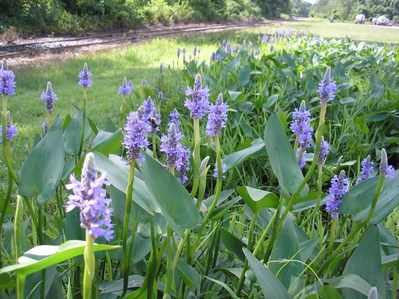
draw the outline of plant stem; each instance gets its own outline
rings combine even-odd
[[[135,160],[131,160],[130,163],[128,182],[126,190],[126,199],[124,219],[123,226],[122,243],[123,249],[123,261],[122,265],[123,271],[123,289],[121,297],[122,297],[126,294],[128,285],[128,280],[131,249],[130,251],[127,243],[129,228],[129,222],[132,203],[133,187],[134,180],[135,164]],[[133,240],[131,240],[132,245]]]
[[[86,245],[84,251],[84,258],[85,266],[83,280],[83,299],[91,299],[92,297],[92,284],[94,276],[95,266],[95,259],[93,250],[94,240],[92,236],[90,236],[90,234],[88,230],[86,230]]]
[[[222,168],[221,153],[219,137],[215,136],[214,138],[216,151],[216,156],[218,173],[213,202],[204,218],[197,235],[197,237],[194,243],[193,249],[193,253],[197,250],[202,236],[203,231],[205,228],[218,202],[220,195],[222,187],[222,179],[223,175]]]
[[[87,103],[87,88],[83,88],[83,104],[82,123],[82,130],[81,135],[79,148],[78,157],[81,157],[84,141],[86,127]]]
[[[399,255],[398,258],[396,262],[395,270],[392,283],[391,292],[391,299],[397,299],[397,292],[399,276]]]
[[[7,140],[7,129],[8,125],[7,116],[7,98],[4,94],[2,97],[2,128],[3,126],[2,134],[3,152],[4,160],[9,172],[9,180],[13,180],[17,185],[18,183],[18,177],[13,168],[12,163],[12,153],[11,144],[9,140]]]
[[[195,118],[193,120],[194,139],[193,160],[193,185],[192,189],[191,194],[194,198],[196,196],[199,185],[199,175],[200,159],[201,161],[200,154],[200,142],[201,144],[200,130],[199,119]]]
[[[19,299],[21,299],[25,298],[24,293],[24,289],[25,279],[26,277],[22,275],[18,275],[17,273],[16,283],[17,281],[17,298]]]

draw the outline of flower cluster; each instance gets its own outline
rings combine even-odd
[[[382,174],[387,178],[393,178],[395,175],[395,170],[393,166],[388,164],[387,154],[385,149],[382,149],[381,152],[380,172]]]
[[[192,100],[186,98],[184,105],[190,110],[190,114],[192,118],[199,119],[203,117],[208,111],[209,107],[209,103],[208,99],[209,95],[209,90],[207,87],[203,87],[201,77],[198,73],[195,78],[194,87],[192,88],[188,87],[185,92],[186,96],[191,96]]]
[[[182,139],[182,135],[177,129],[175,123],[171,122],[168,129],[168,135],[163,135],[161,138],[161,142],[160,151],[166,153],[167,158],[166,159],[167,167],[170,169],[174,169],[177,165],[181,163],[180,158],[182,154],[182,145],[179,143]]]
[[[11,124],[9,121],[7,122],[6,137],[7,141],[9,141],[17,135],[17,129],[16,125]],[[3,133],[3,129],[1,125],[0,126],[0,135],[1,137]],[[0,142],[2,142],[2,138],[0,138]]]
[[[178,173],[178,179],[182,184],[186,182],[187,182],[188,178],[187,177],[187,173],[190,169],[190,157],[191,153],[189,149],[185,147],[182,147],[180,158],[180,162],[176,164],[176,169]]]
[[[222,179],[225,179],[226,176],[227,166],[226,164],[222,163]],[[217,179],[218,177],[218,172],[217,163],[215,163],[214,172],[213,177]]]
[[[371,160],[370,156],[367,156],[367,158],[363,159],[361,163],[361,166],[360,177],[357,178],[356,182],[357,184],[372,177],[373,172],[374,168],[374,161]]]
[[[149,144],[146,136],[148,131],[150,131],[150,127],[147,121],[142,119],[139,112],[131,112],[127,118],[127,121],[124,127],[124,131],[125,131],[123,144],[127,150],[127,155],[129,163],[130,162],[136,159],[142,159],[142,156],[140,152],[143,148],[146,148]]]
[[[332,178],[331,182],[331,186],[329,190],[329,195],[327,199],[326,206],[326,211],[330,213],[332,218],[338,218],[339,212],[339,207],[343,197],[345,193],[349,190],[349,186],[350,180],[345,175],[345,171],[341,171],[339,175],[338,176],[336,175]]]
[[[68,196],[68,200],[66,204],[66,211],[68,212],[76,208],[80,208],[80,217],[81,227],[86,229],[93,238],[103,237],[108,241],[112,239],[114,234],[111,220],[112,208],[110,208],[111,199],[106,197],[106,191],[101,186],[110,184],[105,179],[105,173],[103,173],[101,177],[97,178],[97,174],[94,163],[94,155],[90,153],[86,155],[81,176],[81,181],[78,181],[73,174],[70,177],[70,183],[66,185],[67,190],[72,190],[72,194]]]
[[[46,110],[51,114],[53,109],[53,102],[58,99],[58,96],[53,92],[51,83],[49,82],[48,81],[46,91],[41,93],[40,99],[44,101],[45,103]]]
[[[16,86],[14,73],[10,70],[8,70],[7,65],[5,59],[3,59],[0,70],[0,94],[4,96],[7,95],[13,95],[15,94],[14,90]]]
[[[332,68],[328,67],[324,76],[319,85],[319,89],[318,89],[320,96],[321,103],[329,101],[331,101],[334,99],[336,90],[337,90],[337,86],[335,82],[331,78],[331,69]]]
[[[147,121],[150,126],[151,129],[148,131],[152,134],[156,134],[157,131],[159,131],[159,126],[161,121],[161,117],[159,113],[157,113],[155,108],[155,104],[151,97],[149,97],[143,102],[143,106],[144,110],[143,113],[142,118]]]
[[[322,139],[320,147],[320,151],[318,161],[319,164],[321,164],[323,163],[325,159],[328,155],[330,151],[330,145],[326,140],[325,142],[324,137],[322,137]]]
[[[302,101],[299,108],[300,109],[296,108],[293,113],[293,121],[291,124],[290,128],[295,135],[299,144],[302,149],[306,149],[309,147],[312,137],[313,129],[310,125],[310,118],[311,114],[309,110],[306,110],[305,102]]]
[[[127,78],[125,77],[122,84],[119,89],[119,94],[126,96],[132,93],[133,87],[133,83],[131,81],[127,81]]]
[[[210,109],[208,120],[206,127],[206,131],[208,136],[213,137],[217,136],[225,126],[227,119],[228,105],[223,102],[223,95],[219,93],[217,100],[215,104],[211,104]]]
[[[85,88],[93,86],[92,85],[92,79],[91,81],[92,74],[88,69],[87,63],[85,63],[82,71],[80,72],[78,76],[79,78],[79,85]]]

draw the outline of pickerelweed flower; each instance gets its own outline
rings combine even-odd
[[[298,147],[296,154],[296,158],[299,159],[300,157],[300,161],[298,161],[298,166],[302,169],[306,164],[307,152],[303,149],[300,147],[299,149]]]
[[[146,84],[146,80],[144,79],[143,78],[141,82],[142,84],[143,85],[145,86]]]
[[[164,92],[160,91],[158,93],[158,98],[161,102],[163,99],[163,93]]]
[[[339,207],[343,197],[345,193],[349,190],[349,186],[350,180],[345,175],[345,171],[342,170],[338,176],[336,175],[332,178],[331,182],[331,186],[329,190],[329,194],[326,203],[326,211],[330,213],[332,218],[338,218],[339,214]]]
[[[150,134],[156,134],[157,131],[159,131],[159,126],[161,121],[161,117],[159,113],[156,112],[155,104],[151,97],[148,97],[143,103],[143,107],[144,109],[142,118],[147,121],[151,128],[149,131]]]
[[[216,54],[217,53],[213,52],[211,54],[211,61],[215,61],[216,59]]]
[[[337,90],[337,86],[335,82],[331,78],[331,69],[329,66],[326,71],[324,76],[319,85],[319,89],[318,90],[320,95],[320,99],[321,103],[324,102],[331,101],[334,99],[336,90]]]
[[[41,93],[40,99],[44,101],[45,103],[46,110],[50,113],[52,113],[53,107],[53,102],[58,99],[58,96],[53,92],[51,83],[49,82],[48,81],[46,91]]]
[[[190,169],[190,150],[187,148],[182,146],[181,153],[179,157],[179,159],[176,164],[176,169],[178,173],[178,180],[183,184],[188,181],[187,173]]]
[[[106,197],[106,191],[101,186],[110,184],[105,179],[105,172],[98,179],[95,167],[94,155],[91,153],[87,153],[82,170],[81,181],[78,181],[73,174],[70,177],[70,183],[66,185],[66,189],[71,190],[73,194],[69,195],[66,205],[66,211],[68,212],[76,208],[80,208],[80,217],[81,227],[86,229],[93,238],[103,237],[108,241],[112,239],[114,234],[111,219],[113,209],[110,207],[111,199]]]
[[[360,175],[357,179],[356,182],[357,184],[372,177],[373,172],[374,168],[374,161],[372,161],[370,156],[367,156],[367,158],[363,159],[361,163],[361,168]]]
[[[192,100],[186,98],[184,105],[190,110],[190,114],[192,118],[199,119],[203,117],[208,111],[209,107],[209,103],[208,99],[209,95],[209,90],[207,87],[203,87],[201,79],[201,75],[197,74],[195,78],[194,87],[192,88],[189,86],[185,92],[186,96],[191,96]]]
[[[224,59],[223,58],[219,53],[216,57],[216,59],[219,63],[220,62]]]
[[[217,136],[225,126],[227,119],[228,105],[223,102],[223,95],[220,93],[215,104],[211,104],[210,108],[210,112],[208,117],[208,121],[206,127],[206,132],[208,136],[213,137]]]
[[[168,131],[168,135],[163,135],[161,138],[161,142],[160,151],[165,153],[167,157],[166,158],[166,164],[169,169],[174,169],[178,164],[183,162],[179,159],[183,153],[183,148],[180,142],[183,137],[176,127],[174,123],[170,121]]]
[[[7,141],[9,141],[13,139],[17,134],[17,129],[16,125],[12,124],[8,122],[7,126],[6,137]],[[3,130],[2,132],[2,127],[0,124],[0,135],[1,137]],[[0,143],[2,143],[2,138],[0,138]]]
[[[133,161],[133,160],[137,159],[141,160],[143,157],[140,152],[144,148],[148,147],[149,143],[146,136],[149,131],[151,129],[147,121],[141,118],[139,112],[131,112],[127,118],[127,121],[124,127],[124,131],[125,131],[123,144],[127,150],[127,157],[129,162]]]
[[[125,76],[122,84],[119,89],[119,94],[126,96],[132,93],[133,87],[133,83],[131,81],[127,81],[127,79]]]
[[[395,175],[395,170],[393,166],[392,165],[388,165],[388,161],[387,154],[385,149],[382,149],[381,152],[380,172],[382,174],[387,178],[393,178]]]
[[[226,52],[230,54],[231,54],[232,50],[232,47],[230,42],[227,42],[226,45]]]
[[[180,131],[180,125],[181,123],[179,118],[179,114],[177,110],[178,109],[173,109],[170,113],[170,122],[175,124],[176,130]]]
[[[4,96],[9,95],[11,96],[15,94],[15,87],[16,87],[14,71],[8,70],[7,64],[5,59],[3,59],[1,64],[0,73],[0,94]]]
[[[227,165],[223,163],[222,164],[222,179],[225,179],[226,177]],[[214,170],[214,175],[213,173],[214,178],[218,179],[216,178],[218,178],[218,174],[217,163],[215,163]]]
[[[320,151],[318,161],[319,164],[322,164],[325,159],[328,155],[330,151],[330,145],[326,140],[325,142],[324,137],[322,137],[322,139],[320,147]]]
[[[79,85],[85,88],[93,86],[92,85],[92,79],[91,81],[92,74],[88,69],[87,63],[85,63],[82,71],[80,72],[78,76],[79,78]]]
[[[290,128],[295,135],[299,144],[301,148],[305,150],[309,147],[312,137],[313,129],[310,125],[310,117],[311,115],[309,110],[306,110],[305,102],[302,101],[299,108],[300,109],[296,108],[293,113],[293,121],[290,126]]]

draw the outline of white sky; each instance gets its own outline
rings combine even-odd
[[[303,1],[308,2],[313,4],[318,0],[305,0]]]

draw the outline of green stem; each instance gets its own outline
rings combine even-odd
[[[199,119],[195,118],[194,117],[193,122],[194,137],[193,162],[193,185],[192,189],[191,194],[194,198],[196,196],[199,185],[199,169],[201,160],[200,157],[200,142],[201,144],[200,130]]]
[[[391,292],[391,299],[397,299],[397,292],[399,276],[399,255],[398,258],[396,262],[395,270],[392,283]]]
[[[134,178],[135,166],[135,159],[130,162],[130,167],[127,187],[126,190],[126,199],[124,219],[123,226],[122,244],[123,248],[123,267],[122,265],[123,271],[123,289],[121,297],[122,297],[126,294],[128,285],[129,268],[130,255],[131,251],[128,246],[127,242],[129,229],[129,222],[132,203],[133,189]],[[131,243],[134,241],[132,239]]]
[[[49,131],[50,128],[52,123],[52,119],[51,114],[48,110],[47,112],[47,127]]]
[[[215,135],[214,142],[215,140],[216,156],[218,173],[213,202],[204,218],[197,235],[196,241],[195,241],[192,249],[194,254],[196,250],[197,250],[202,236],[202,234],[218,202],[220,195],[222,187],[222,180],[223,174],[222,170],[221,151],[219,137]]]
[[[322,195],[322,183],[323,172],[322,170],[323,164],[319,164],[318,167],[318,173],[317,184],[318,190],[317,199],[315,207],[303,223],[302,226],[303,227],[313,218],[318,211],[320,206]]]
[[[336,218],[334,219],[333,220],[331,226],[330,236],[329,243],[329,250],[333,248],[334,243],[335,239],[336,225],[337,227],[338,221],[340,219]]]
[[[13,180],[17,185],[18,183],[18,177],[13,168],[12,161],[12,152],[11,143],[7,138],[7,129],[8,125],[7,116],[7,97],[3,94],[2,101],[2,128],[3,126],[2,134],[3,152],[4,160],[9,172],[9,180]]]
[[[3,206],[1,211],[0,220],[0,248],[2,248],[2,242],[3,238],[2,237],[2,233],[3,225],[7,208],[9,204],[12,190],[12,182],[13,182],[10,178],[7,183],[7,188],[6,195],[4,199]],[[1,249],[0,252],[0,268],[2,264],[2,257],[1,259],[2,251]],[[9,171],[9,173],[9,179],[11,176]]]
[[[86,230],[86,245],[84,251],[84,258],[85,266],[83,280],[83,299],[92,299],[92,284],[94,276],[95,266],[95,260],[93,248],[94,246],[94,240],[92,236],[90,236],[89,230]]]
[[[24,293],[24,289],[25,279],[26,277],[22,275],[17,275],[17,280],[16,278],[17,284],[17,297],[18,299],[22,299],[25,298]]]
[[[79,148],[78,157],[81,157],[84,141],[86,126],[87,105],[87,88],[83,88],[83,106],[82,125],[82,130],[81,135]]]
[[[152,146],[153,158],[156,159],[157,159],[156,148],[156,135],[154,134],[152,134]]]

